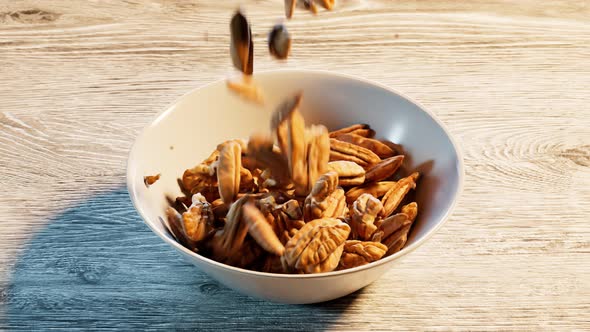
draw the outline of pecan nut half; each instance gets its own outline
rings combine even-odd
[[[401,250],[406,244],[409,231],[418,213],[416,203],[413,202],[401,208],[402,212],[391,216],[380,221],[378,229],[374,234],[372,240],[375,241],[379,241],[388,247],[386,255],[391,255]]]
[[[243,14],[238,10],[233,16],[230,22],[230,30],[231,34],[230,47],[230,53],[232,60],[234,66],[245,74],[247,75],[251,75],[253,71],[253,45],[251,29],[247,20]]]
[[[335,218],[343,216],[347,208],[343,189],[338,187],[338,175],[334,172],[330,171],[322,175],[315,184],[310,194],[305,198],[303,216],[304,214],[304,220],[308,221],[320,218]]]
[[[225,143],[220,152],[217,170],[217,177],[219,192],[220,196],[225,203],[229,203],[233,202],[240,189],[241,171],[242,170],[241,163],[241,147],[239,143],[230,140],[229,142]]]
[[[329,133],[330,137],[331,138],[335,138],[339,136],[344,134],[357,133],[365,133],[365,135],[359,135],[361,136],[365,136],[365,137],[374,135],[374,131],[372,130],[368,124],[356,124],[350,126],[333,131]],[[372,131],[373,135],[369,135]]]
[[[388,249],[385,245],[379,242],[352,240],[347,240],[344,245],[344,249],[338,267],[339,270],[365,265],[380,259],[385,255]]]
[[[316,272],[327,272],[336,268],[343,249],[343,245],[350,233],[350,226],[338,219],[330,218],[323,218],[311,221],[304,225],[289,241],[286,245],[282,259],[289,268],[311,273]]]
[[[351,133],[346,133],[348,134],[343,134],[333,137],[341,141],[348,142],[368,149],[372,151],[381,158],[387,158],[391,157],[395,155],[395,151],[385,144],[378,140]]]
[[[333,161],[328,163],[328,169],[337,173],[338,175],[338,181],[341,186],[350,186],[359,185],[365,182],[365,172],[364,168],[353,162],[349,161]]]
[[[367,167],[371,165],[379,163],[381,160],[375,153],[370,150],[351,143],[340,141],[334,138],[330,138],[330,161],[341,160],[346,160],[355,162],[363,167]]]
[[[363,240],[367,240],[371,238],[372,234],[376,231],[377,227],[374,223],[377,217],[381,212],[383,208],[381,201],[369,194],[363,194],[352,204],[350,224],[352,230],[353,236]]]
[[[284,247],[262,213],[258,209],[253,203],[246,203],[242,209],[243,219],[248,227],[248,232],[261,247],[268,252],[278,256],[282,255],[284,251]]]
[[[349,189],[346,193],[346,200],[348,204],[352,204],[358,197],[365,193],[370,194],[375,197],[378,198],[382,197],[390,189],[395,185],[396,181],[380,181]]]
[[[299,184],[300,190],[298,190],[298,183],[294,181],[295,183],[295,193],[298,195],[305,195],[309,193],[319,177],[327,171],[327,167],[329,160],[330,143],[327,128],[324,126],[313,125],[305,130],[306,149],[306,156],[307,174],[305,186],[303,190],[303,184]]]
[[[419,177],[419,173],[415,172],[409,176],[398,181],[396,183],[393,187],[389,189],[382,199],[382,203],[384,207],[382,215],[383,217],[387,217],[393,213],[397,208],[405,196],[411,189],[415,189],[416,185],[416,181]]]
[[[307,156],[305,128],[305,123],[303,117],[298,110],[302,96],[300,93],[290,98],[289,98],[279,105],[273,114],[271,121],[271,128],[276,134],[280,150],[287,160],[291,179],[295,185],[296,193],[303,196],[307,191],[308,183]]]
[[[379,181],[384,180],[390,177],[399,169],[402,164],[404,159],[404,155],[399,155],[389,158],[385,159],[378,163],[372,166],[367,170],[365,178],[365,182],[375,182]]]
[[[213,228],[212,227],[214,219],[212,208],[205,198],[200,194],[195,194],[192,198],[192,204],[187,211],[182,214],[183,230],[187,238],[196,243],[205,239],[209,235]]]

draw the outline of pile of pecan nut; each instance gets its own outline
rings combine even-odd
[[[299,110],[302,96],[298,94],[283,102],[275,111],[271,120],[272,137],[258,134],[250,137],[248,141],[238,139],[222,142],[202,163],[185,171],[179,182],[185,195],[177,198],[166,211],[170,233],[184,246],[202,255],[232,266],[274,273],[314,273],[345,269],[370,263],[401,250],[405,244],[411,227],[417,215],[417,204],[409,199],[408,192],[415,188],[419,173],[400,178],[396,174],[405,159],[399,147],[392,143],[375,139],[375,132],[367,125],[360,124],[330,132],[322,125],[307,126]]]

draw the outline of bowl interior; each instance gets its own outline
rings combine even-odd
[[[390,90],[365,81],[326,72],[286,71],[275,71],[255,75],[254,79],[262,88],[265,94],[265,105],[261,106],[246,102],[227,90],[225,82],[220,81],[188,93],[156,118],[139,136],[130,154],[128,166],[128,186],[134,204],[148,225],[159,235],[173,245],[179,246],[167,233],[162,222],[163,212],[167,204],[166,195],[175,197],[181,193],[176,182],[185,169],[192,167],[208,156],[221,141],[234,138],[246,138],[255,132],[269,133],[269,119],[274,107],[286,97],[303,90],[303,100],[301,109],[307,124],[320,123],[334,129],[357,123],[367,123],[377,132],[377,136],[401,144],[407,152],[405,171],[419,170],[422,174],[417,186],[416,197],[419,207],[419,214],[411,232],[406,248],[419,244],[445,220],[452,207],[461,186],[462,168],[461,160],[452,141],[436,119],[418,105]],[[144,187],[143,176],[159,174],[162,178],[149,188]]]

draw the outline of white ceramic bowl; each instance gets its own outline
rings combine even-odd
[[[351,293],[373,282],[394,265],[398,260],[418,247],[436,231],[449,216],[460,192],[463,176],[462,159],[456,145],[441,123],[430,113],[409,99],[390,89],[364,80],[327,72],[307,71],[275,71],[255,74],[254,79],[262,88],[266,97],[266,106],[262,107],[245,102],[227,89],[224,81],[219,81],[188,93],[166,110],[157,115],[155,119],[138,137],[129,155],[127,175],[129,193],[136,208],[149,227],[190,262],[216,280],[242,293],[272,301],[287,303],[311,303],[331,300]],[[272,110],[284,98],[298,91],[303,91],[302,111],[307,124],[321,123],[333,129],[356,123],[369,123],[376,131],[378,136],[403,145],[408,155],[404,164],[408,170],[419,169],[422,175],[417,188],[416,197],[419,207],[419,214],[404,249],[393,255],[368,265],[342,271],[308,275],[284,275],[258,272],[232,267],[201,256],[183,247],[170,236],[162,222],[163,212],[167,204],[165,194],[180,195],[176,179],[188,168],[192,167],[208,156],[218,143],[231,138],[246,138],[255,132],[269,132],[269,121]],[[143,182],[143,176],[161,173],[161,179],[148,189]]]

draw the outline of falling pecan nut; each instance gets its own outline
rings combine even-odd
[[[306,128],[305,134],[306,146],[306,158],[307,170],[306,185],[305,189],[298,190],[297,182],[295,182],[296,195],[306,194],[310,192],[318,178],[327,171],[329,159],[330,143],[327,129],[323,126],[313,125],[309,128]]]
[[[281,24],[276,24],[272,29],[268,37],[268,41],[269,51],[271,55],[278,59],[286,59],[289,55],[291,48],[291,37],[285,25]]]
[[[246,203],[242,209],[243,219],[248,227],[248,232],[261,247],[267,251],[278,256],[282,255],[284,251],[284,247],[262,213],[257,209],[253,203]]]
[[[284,0],[284,4],[285,14],[288,19],[289,19],[292,17],[297,1],[298,0]]]
[[[251,29],[247,20],[243,14],[238,10],[233,16],[230,22],[230,30],[231,34],[230,47],[230,52],[233,64],[240,71],[247,75],[252,75],[253,71],[253,45]]]

